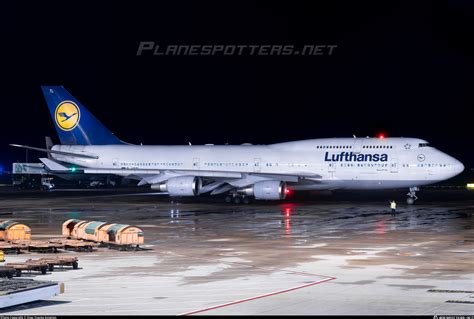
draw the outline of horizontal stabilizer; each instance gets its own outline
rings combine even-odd
[[[50,150],[41,148],[34,147],[21,145],[15,144],[9,144],[10,146],[39,151],[49,153],[62,155],[74,157],[90,158],[94,159],[98,159],[99,157],[95,155],[82,154],[71,152],[67,152],[54,150]]]

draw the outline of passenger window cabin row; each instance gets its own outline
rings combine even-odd
[[[319,145],[315,147],[318,149],[352,149],[353,147],[354,146],[342,145]],[[394,147],[391,145],[363,145],[362,148],[367,149],[391,149]]]

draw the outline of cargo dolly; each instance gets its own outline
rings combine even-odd
[[[45,241],[32,241],[28,246],[28,251],[34,251],[47,253],[50,252],[57,253],[59,248],[63,248],[60,244],[44,242]]]
[[[14,253],[15,254],[20,254],[20,250],[22,249],[22,246],[17,244],[14,244],[6,242],[0,242],[0,250],[1,250],[6,254]]]
[[[99,244],[92,242],[79,240],[71,239],[59,238],[55,238],[57,239],[53,239],[49,240],[49,243],[54,244],[56,244],[62,247],[67,250],[80,251],[92,252],[94,248],[99,246]]]
[[[15,269],[3,266],[0,266],[0,278],[11,278],[16,274],[16,270]]]
[[[57,253],[57,249],[61,247],[55,244],[50,244],[44,241],[34,240],[14,240],[16,241],[11,241],[10,244],[15,246],[16,247],[20,250],[34,251],[36,252],[47,253]]]
[[[60,256],[62,257],[42,258],[37,261],[45,262],[44,263],[48,264],[48,270],[50,271],[54,271],[55,266],[59,266],[59,268],[63,268],[65,266],[71,266],[73,270],[74,269],[78,269],[78,258],[74,256]]]
[[[31,260],[31,259],[21,263],[6,263],[5,266],[6,267],[14,269],[16,272],[16,276],[19,277],[21,276],[23,271],[29,271],[27,272],[37,271],[42,273],[43,275],[47,273],[49,267],[47,263],[37,260]]]
[[[28,240],[24,241],[18,241],[12,242],[16,244],[22,245],[22,249],[25,249],[29,251],[32,251],[44,253],[56,253],[58,252],[58,248],[62,248],[62,245],[55,243],[49,243],[44,241],[34,240]]]

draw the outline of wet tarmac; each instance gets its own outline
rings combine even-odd
[[[474,200],[425,202],[410,206],[399,203],[398,213],[392,217],[385,200],[333,201],[329,200],[276,203],[255,203],[251,205],[234,205],[211,202],[170,201],[166,198],[143,194],[69,194],[65,193],[45,196],[5,196],[0,202],[0,219],[12,219],[31,225],[34,238],[60,236],[62,222],[71,218],[133,224],[144,228],[147,251],[125,252],[103,249],[96,252],[79,254],[81,270],[56,272],[41,277],[41,279],[65,282],[65,293],[49,301],[7,309],[13,314],[320,314],[472,314],[474,310]],[[7,255],[7,261],[21,261],[35,256],[29,254],[17,256]]]

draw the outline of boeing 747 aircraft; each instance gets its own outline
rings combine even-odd
[[[207,193],[213,195],[227,193],[226,201],[247,202],[251,199],[264,200],[280,200],[285,198],[289,189],[296,191],[303,190],[374,189],[409,188],[407,203],[414,204],[418,187],[452,178],[465,170],[461,162],[429,145],[427,141],[415,138],[330,138],[305,140],[267,145],[190,145],[162,146],[134,145],[123,142],[106,128],[78,101],[63,86],[43,86],[42,89],[60,140],[60,145],[47,145],[46,149],[14,144],[10,145],[47,152],[49,157],[40,159],[48,170],[55,174],[76,171],[88,174],[114,174],[139,180],[138,185],[151,185],[151,189],[174,196],[196,196]]]

